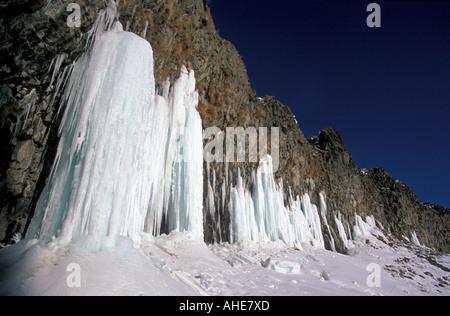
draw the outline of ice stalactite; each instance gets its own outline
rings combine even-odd
[[[31,113],[37,112],[36,111],[35,105],[39,98],[38,93],[37,95],[36,89],[32,89],[30,93],[26,96],[23,99],[20,103],[21,105],[23,104],[25,108],[21,115],[18,117],[14,131],[14,136],[17,136],[20,132],[24,131],[27,126],[27,123]],[[23,124],[22,122],[23,119]]]
[[[373,235],[373,231],[376,230],[376,224],[375,220],[373,216],[367,216],[365,222],[359,215],[355,214],[355,225],[353,228],[353,239],[364,239]]]
[[[420,242],[415,231],[412,231],[410,232],[411,242],[417,246],[423,247],[423,246]]]
[[[279,242],[302,249],[302,244],[324,249],[324,242],[322,234],[320,219],[317,207],[311,203],[308,193],[295,199],[290,195],[287,207],[284,202],[284,191],[282,185],[276,183],[271,170],[272,163],[270,155],[261,158],[260,165],[253,177],[252,191],[244,189],[242,178],[239,173],[236,187],[231,189],[231,195],[229,207],[231,218],[230,228],[231,234],[231,242],[249,241],[260,242]]]
[[[354,248],[353,242],[348,238],[352,236],[349,228],[346,229],[344,225],[344,220],[341,213],[339,212],[336,217],[336,214],[334,218],[338,230],[339,236],[343,242],[346,249],[350,249]]]
[[[62,53],[53,59],[51,63],[50,68],[49,70],[53,68],[52,76],[51,79],[48,90],[51,88],[60,70],[63,63],[67,57],[68,56],[66,53]]]
[[[336,252],[336,245],[327,219],[328,215],[328,211],[326,201],[326,196],[324,192],[320,192],[322,193],[319,193],[320,200],[320,204],[321,216],[326,229],[328,234],[327,237],[329,246],[333,252]]]
[[[154,127],[152,131],[153,147],[159,150],[154,160],[153,171],[151,202],[152,213],[147,221],[148,229],[156,235],[173,231],[188,231],[192,239],[203,239],[203,145],[201,118],[196,109],[198,102],[198,94],[195,90],[195,76],[193,71],[188,71],[183,65],[180,77],[171,87],[170,82],[166,81],[162,87],[161,95],[157,95],[154,118]]]
[[[119,236],[127,236],[138,242],[143,232],[154,233],[176,231],[190,231],[192,238],[201,239],[203,235],[202,200],[202,130],[200,117],[195,108],[198,102],[194,74],[183,68],[180,77],[169,91],[170,84],[166,83],[163,96],[156,95],[153,71],[153,52],[149,43],[137,35],[124,31],[119,21],[112,25],[115,14],[115,3],[110,1],[109,6],[100,13],[93,29],[89,34],[90,48],[73,66],[63,97],[64,113],[59,132],[60,136],[55,162],[49,178],[39,200],[26,237],[37,238],[46,243],[56,238],[55,243],[62,246],[75,242],[93,251],[114,246]]]

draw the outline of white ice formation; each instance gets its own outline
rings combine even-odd
[[[203,239],[202,193],[202,129],[200,116],[195,108],[198,102],[194,74],[183,68],[180,77],[170,89],[170,83],[166,83],[162,96],[155,94],[155,85],[153,73],[153,52],[149,43],[135,34],[124,32],[119,22],[109,27],[114,16],[111,5],[100,14],[94,30],[90,35],[92,46],[74,65],[63,98],[65,106],[60,132],[60,140],[53,169],[38,203],[27,237],[38,238],[45,243],[54,239],[57,244],[62,246],[72,243],[80,244],[93,251],[113,246],[119,236],[126,236],[138,241],[142,233],[158,233],[175,231],[189,231],[192,239]]]
[[[75,64],[65,68],[62,75],[57,76],[67,55],[63,54],[54,59],[51,85],[56,82],[58,91],[67,82],[63,98],[64,112],[60,129],[60,140],[53,169],[37,205],[34,217],[28,231],[27,238],[38,238],[44,243],[54,242],[59,245],[78,243],[94,251],[114,246],[119,236],[130,237],[137,245],[144,234],[156,236],[173,232],[187,232],[186,237],[196,240],[203,240],[203,135],[201,118],[196,109],[198,102],[194,72],[182,67],[180,77],[172,85],[168,80],[155,88],[152,48],[146,40],[132,33],[124,32],[120,22],[113,23],[115,16],[115,3],[110,0],[110,6],[102,11],[88,36],[88,50]],[[318,248],[328,247],[337,251],[330,226],[325,193],[319,193],[319,207],[312,203],[308,193],[298,196],[286,195],[282,183],[275,182],[271,155],[261,155],[259,167],[252,174],[251,187],[246,187],[245,174],[239,173],[234,180],[228,172],[228,164],[224,163],[225,180],[220,193],[216,195],[216,172],[207,164],[207,187],[206,211],[213,219],[213,237],[222,236],[220,214],[216,214],[216,206],[229,212],[229,241],[235,243],[243,241],[280,243],[301,249],[306,245]],[[351,247],[351,238],[369,236],[376,224],[372,217],[365,222],[357,215],[352,235],[347,224],[340,215],[334,219],[340,237],[347,248]],[[414,232],[412,239],[416,244],[420,244]],[[231,197],[225,206],[226,194]]]
[[[272,164],[270,155],[261,158],[259,167],[253,177],[253,186],[251,192],[244,189],[242,176],[239,174],[236,187],[231,189],[230,203],[229,207],[231,220],[230,226],[231,236],[231,242],[251,241],[258,242],[279,242],[302,249],[302,244],[311,245],[318,248],[324,248],[324,243],[319,214],[316,206],[312,204],[308,194],[293,199],[290,195],[288,207],[284,202],[284,192],[282,184],[278,185],[275,181],[271,168]]]

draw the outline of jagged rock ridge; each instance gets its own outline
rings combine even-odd
[[[204,128],[215,126],[223,130],[227,127],[280,127],[280,168],[275,177],[282,180],[286,191],[298,196],[308,191],[315,204],[319,205],[319,193],[323,192],[327,198],[329,231],[324,231],[326,245],[330,250],[333,239],[337,251],[346,252],[346,247],[340,239],[334,218],[339,213],[350,226],[355,223],[355,214],[363,216],[372,215],[384,229],[400,237],[416,231],[421,243],[449,253],[449,211],[433,204],[421,204],[410,188],[394,179],[380,167],[364,172],[354,162],[340,134],[332,128],[326,128],[317,136],[307,140],[301,132],[291,111],[272,96],[260,99],[251,87],[244,63],[233,45],[219,36],[216,30],[206,0],[130,0],[118,2],[118,18],[126,29],[146,38],[152,44],[155,58],[155,76],[158,85],[168,78],[173,81],[177,77],[183,64],[195,70],[200,100],[198,110],[202,116]],[[104,7],[104,1],[78,1],[82,11],[81,28],[69,29],[66,24],[66,1],[46,1],[15,0],[3,3],[0,8],[0,34],[1,68],[0,97],[0,124],[2,153],[0,168],[0,241],[9,242],[14,233],[24,233],[54,158],[59,120],[61,85],[64,81],[64,71],[84,50],[86,37],[82,35],[91,27],[100,8]],[[204,175],[215,173],[216,218],[205,217],[205,238],[207,242],[229,240],[229,216],[227,208],[229,195],[225,193],[224,202],[219,194],[226,177],[223,165],[212,165],[208,174],[206,164]],[[246,176],[247,186],[251,185],[251,174],[257,164],[237,163],[228,165],[228,171],[235,180],[239,168]],[[220,230],[213,229],[212,225],[220,226]]]

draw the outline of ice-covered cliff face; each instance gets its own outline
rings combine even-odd
[[[309,193],[311,204],[318,206],[325,248],[344,252],[346,247],[339,237],[343,226],[349,239],[351,228],[356,225],[355,212],[363,218],[373,215],[387,231],[408,236],[415,230],[421,243],[449,252],[449,212],[430,205],[422,205],[412,191],[404,185],[396,182],[384,171],[378,168],[364,173],[353,162],[339,134],[332,129],[324,129],[314,142],[309,143],[302,134],[290,110],[273,97],[258,98],[251,86],[242,60],[233,45],[220,37],[215,28],[208,8],[203,0],[188,0],[146,1],[130,0],[119,2],[116,16],[127,30],[147,39],[153,47],[155,60],[154,73],[157,86],[161,88],[168,77],[174,83],[180,76],[180,66],[184,64],[195,70],[199,102],[198,108],[204,129],[215,125],[222,130],[229,126],[280,127],[280,169],[275,175],[277,180],[282,179],[286,207],[290,189],[294,197]],[[5,66],[0,67],[0,147],[0,241],[10,243],[15,233],[24,234],[49,174],[58,148],[57,132],[60,124],[60,96],[70,65],[84,50],[86,32],[94,25],[99,9],[104,7],[104,0],[78,0],[82,13],[81,28],[70,29],[66,24],[67,13],[65,1],[11,0],[0,7],[0,63]],[[203,204],[205,212],[204,238],[207,243],[230,240],[230,212],[231,188],[238,188],[238,169],[248,190],[251,176],[258,168],[257,164],[228,164],[226,173],[224,166],[204,166],[205,175]],[[324,192],[326,197],[327,212],[322,213],[320,193]],[[160,215],[161,223],[165,223],[164,215]],[[167,228],[153,227],[161,232]],[[157,202],[169,205],[168,200]]]
[[[153,53],[149,43],[135,34],[123,31],[121,24],[117,22],[108,30],[114,18],[113,5],[100,13],[97,28],[93,30],[94,44],[73,66],[64,97],[65,111],[60,130],[60,139],[56,158],[50,177],[38,203],[27,237],[36,238],[45,243],[56,237],[57,245],[64,246],[73,242],[95,251],[113,246],[118,236],[127,236],[138,242],[141,234],[177,231],[189,231],[191,238],[203,240],[202,187],[202,130],[200,117],[195,108],[198,103],[194,74],[183,68],[179,79],[170,88],[170,83],[166,83],[161,95],[155,94],[155,85],[153,73]]]
[[[114,247],[118,236],[130,237],[138,247],[143,234],[161,235],[176,232],[187,232],[187,238],[203,241],[203,135],[201,118],[196,109],[198,102],[194,72],[182,67],[180,77],[172,86],[167,80],[155,90],[152,46],[134,33],[124,32],[120,22],[114,22],[115,5],[111,1],[109,6],[100,12],[99,18],[90,32],[92,47],[68,69],[69,76],[63,99],[64,113],[60,129],[60,139],[56,157],[50,177],[39,200],[27,235],[28,239],[36,238],[45,244],[51,242],[61,246],[75,243],[93,251]],[[253,175],[251,192],[245,189],[240,174],[235,180],[230,173],[230,199],[227,209],[230,215],[229,241],[278,242],[301,249],[303,243],[324,249],[320,218],[317,207],[311,203],[309,195],[294,199],[290,196],[286,207],[283,187],[276,184],[270,155],[260,157],[259,167]],[[59,68],[59,58],[55,63]]]

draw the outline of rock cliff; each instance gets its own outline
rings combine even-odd
[[[329,229],[323,232],[327,248],[346,253],[345,245],[340,238],[335,218],[339,215],[349,228],[355,224],[355,215],[374,217],[380,227],[398,237],[409,237],[414,231],[423,244],[446,252],[450,251],[449,224],[450,210],[431,204],[422,204],[409,187],[395,180],[380,167],[369,171],[361,170],[354,162],[340,134],[332,128],[324,128],[319,135],[306,139],[300,129],[290,109],[270,95],[260,99],[251,87],[244,63],[233,45],[220,37],[215,28],[206,0],[128,0],[118,2],[117,18],[126,29],[147,39],[153,47],[155,60],[155,76],[158,86],[168,78],[173,80],[178,77],[181,66],[185,65],[195,71],[200,99],[198,110],[202,118],[204,128],[215,126],[222,130],[228,127],[278,127],[280,136],[280,165],[275,177],[282,182],[287,195],[299,195],[308,192],[316,205],[320,205],[320,192],[326,197],[327,210],[322,219],[328,221]],[[0,180],[0,241],[9,242],[15,233],[25,234],[37,200],[49,173],[55,153],[61,106],[60,98],[69,67],[85,49],[87,32],[92,26],[99,10],[105,6],[105,1],[78,0],[81,10],[81,28],[69,28],[66,23],[69,1],[29,0],[11,0],[0,4],[0,131],[1,135]],[[222,192],[223,185],[231,174],[227,188],[234,184],[238,172],[244,174],[247,187],[251,186],[255,163],[218,164],[204,165],[205,204],[205,240],[209,242],[229,240],[228,191]],[[213,173],[215,177],[213,184],[215,215],[208,213],[207,191]]]

